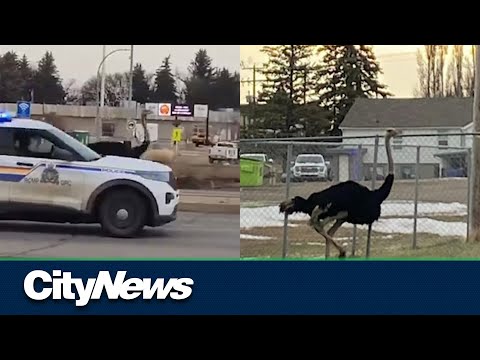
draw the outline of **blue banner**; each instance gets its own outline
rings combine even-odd
[[[140,314],[273,315],[320,315],[343,314],[347,315],[444,314],[459,314],[467,315],[480,314],[480,262],[476,261],[244,261],[29,261],[5,260],[0,262],[1,314]]]

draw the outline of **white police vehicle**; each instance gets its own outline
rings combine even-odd
[[[157,227],[176,220],[177,207],[179,195],[171,168],[158,163],[137,159],[112,156],[101,156],[74,138],[48,123],[34,120],[13,118],[7,113],[0,113],[0,220],[20,220],[63,223],[100,223],[107,234],[116,237],[133,237],[145,226]]]

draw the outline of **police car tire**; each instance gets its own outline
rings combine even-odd
[[[145,224],[146,216],[146,211],[145,200],[134,190],[122,189],[109,191],[102,199],[99,209],[99,220],[102,226],[102,228],[109,236],[126,238],[135,236],[141,231]],[[118,210],[123,208],[127,209],[132,219],[128,226],[124,227],[117,226],[115,217]]]

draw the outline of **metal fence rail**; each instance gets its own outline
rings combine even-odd
[[[387,173],[387,161],[384,141],[382,136],[343,137],[341,143],[315,141],[311,138],[240,140],[240,154],[265,153],[270,160],[265,166],[263,184],[259,186],[241,186],[241,257],[325,257],[334,256],[322,237],[309,227],[307,215],[297,214],[286,217],[279,213],[278,205],[284,200],[297,196],[308,197],[311,193],[320,191],[338,182],[353,180],[374,190],[380,186]],[[470,172],[471,168],[471,140],[476,133],[450,133],[441,136],[429,134],[401,135],[392,140],[392,151],[395,167],[395,183],[389,196],[382,206],[382,217],[372,225],[371,237],[367,237],[368,227],[344,224],[335,236],[336,240],[348,249],[348,256],[367,257],[404,255],[419,248],[433,248],[440,243],[468,239],[470,222],[471,194]],[[300,154],[322,154],[327,166],[327,174],[307,175],[309,170],[321,168],[321,163],[308,163],[302,165]],[[297,170],[304,165],[307,170],[291,172],[295,166]]]

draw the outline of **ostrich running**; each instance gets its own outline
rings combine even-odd
[[[292,214],[298,212],[310,215],[310,225],[321,235],[325,238],[327,243],[332,243],[339,252],[339,257],[343,259],[346,255],[345,249],[336,243],[333,238],[334,234],[345,222],[360,225],[369,225],[369,231],[372,223],[379,219],[381,212],[381,203],[389,196],[394,180],[394,166],[391,151],[390,139],[398,134],[395,129],[390,129],[386,131],[385,140],[385,144],[388,161],[388,174],[380,188],[372,190],[353,181],[348,181],[339,183],[319,192],[311,194],[307,199],[297,196],[290,200],[285,201],[280,204],[280,213]],[[325,230],[325,226],[334,221],[334,223],[328,231]]]

